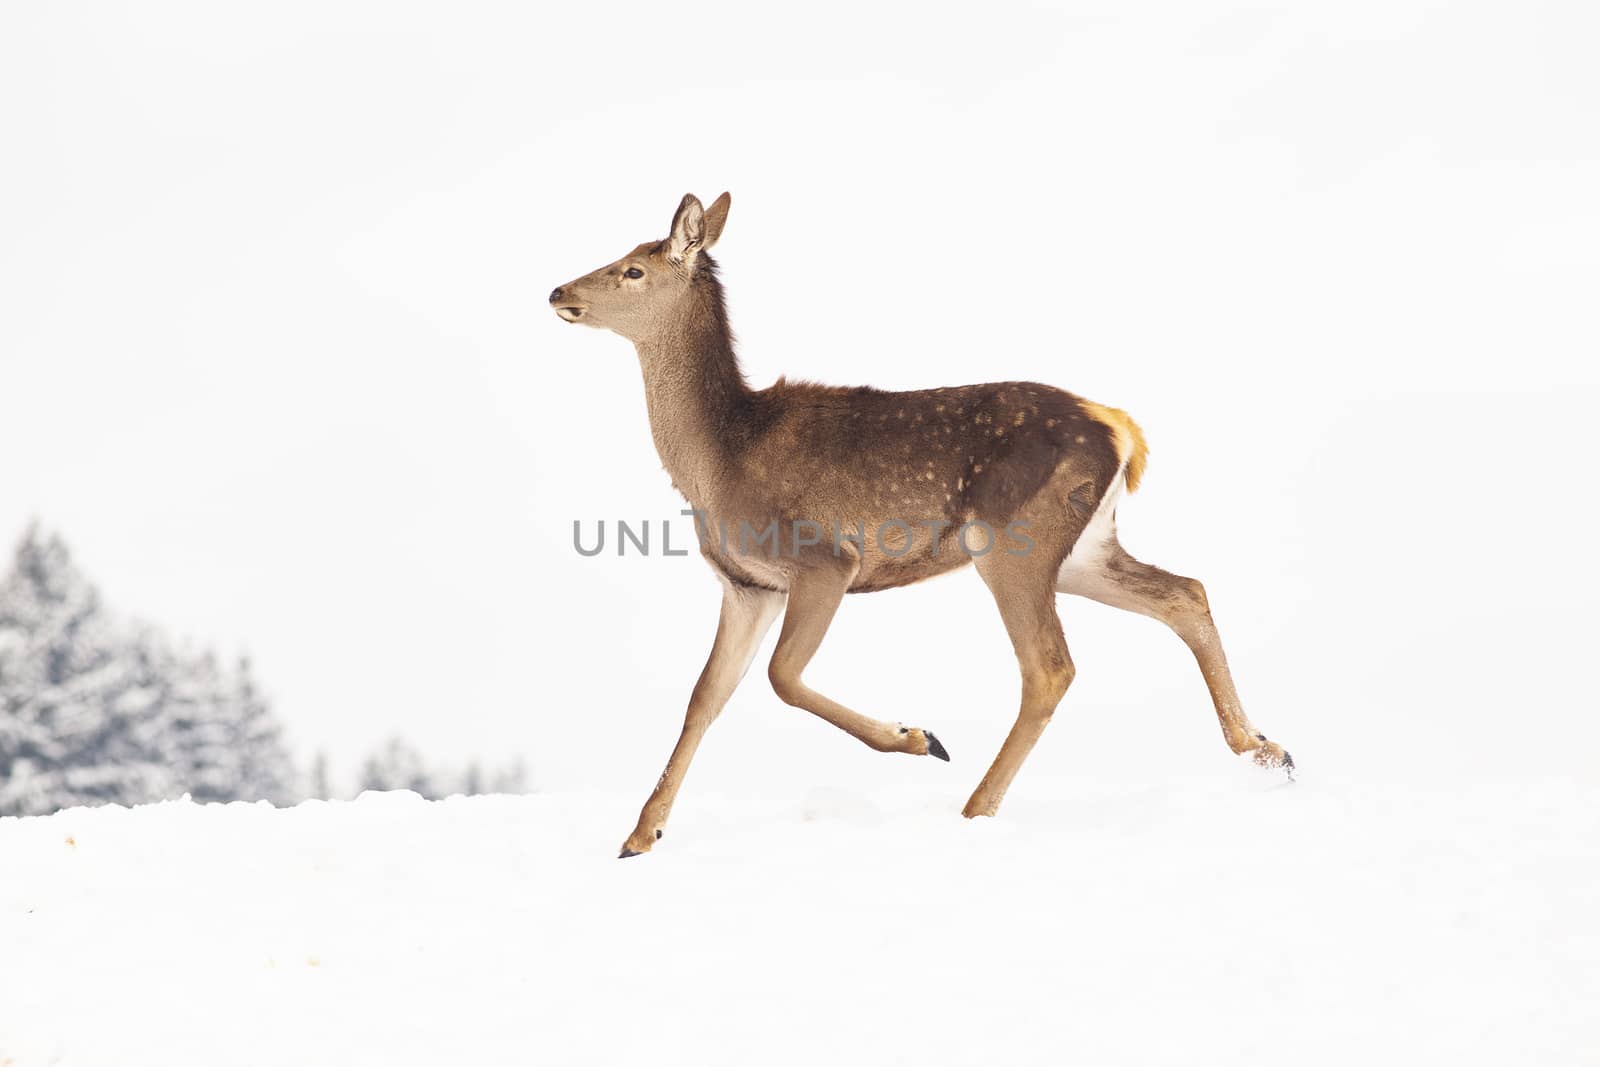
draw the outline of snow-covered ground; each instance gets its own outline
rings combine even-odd
[[[623,863],[613,858],[641,796],[568,793],[427,802],[402,792],[286,808],[170,803],[135,809],[73,809],[46,818],[0,820],[0,1063],[10,1067],[173,1067],[260,1064],[1104,1064],[1595,1063],[1600,1055],[1599,789],[1563,779],[1460,787],[1320,778],[1309,772],[1290,785],[1226,763],[1216,773],[1151,785],[1035,777],[995,821],[960,820],[964,781],[867,793],[830,789],[792,798],[688,790],[658,851]]]

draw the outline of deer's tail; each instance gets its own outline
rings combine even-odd
[[[1143,431],[1126,412],[1089,401],[1080,401],[1083,408],[1090,417],[1107,427],[1110,432],[1124,470],[1127,489],[1131,492],[1138,488],[1147,465],[1148,447]]]

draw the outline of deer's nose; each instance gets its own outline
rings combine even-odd
[[[559,303],[563,297],[563,290],[561,287],[557,287],[550,293],[549,302],[554,305]]]

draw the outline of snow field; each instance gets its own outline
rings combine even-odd
[[[258,1064],[529,1064],[1099,1063],[1593,1062],[1600,1047],[1600,921],[1594,908],[1600,793],[1567,781],[1448,788],[1313,777],[1282,786],[1241,766],[1235,773],[1134,787],[1112,781],[1040,780],[1013,795],[999,820],[963,821],[956,789],[820,790],[787,804],[742,794],[686,795],[656,852],[621,863],[613,857],[642,797],[575,793],[426,801],[404,792],[295,806],[163,804],[0,821],[0,1062],[9,1067]]]

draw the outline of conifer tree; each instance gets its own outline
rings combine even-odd
[[[151,743],[160,732],[161,705],[151,679],[114,622],[104,613],[97,592],[75,567],[62,540],[33,526],[26,532],[15,553],[11,570],[0,582],[0,814],[35,814],[77,804],[104,802],[139,803],[170,794],[174,776]]]
[[[213,654],[177,648],[154,628],[118,622],[105,611],[93,586],[75,567],[62,540],[32,526],[18,545],[10,571],[0,581],[0,814],[40,814],[75,805],[111,802],[132,805],[188,793],[195,801],[290,800],[294,771],[277,725],[245,659],[232,671],[222,669]]]

